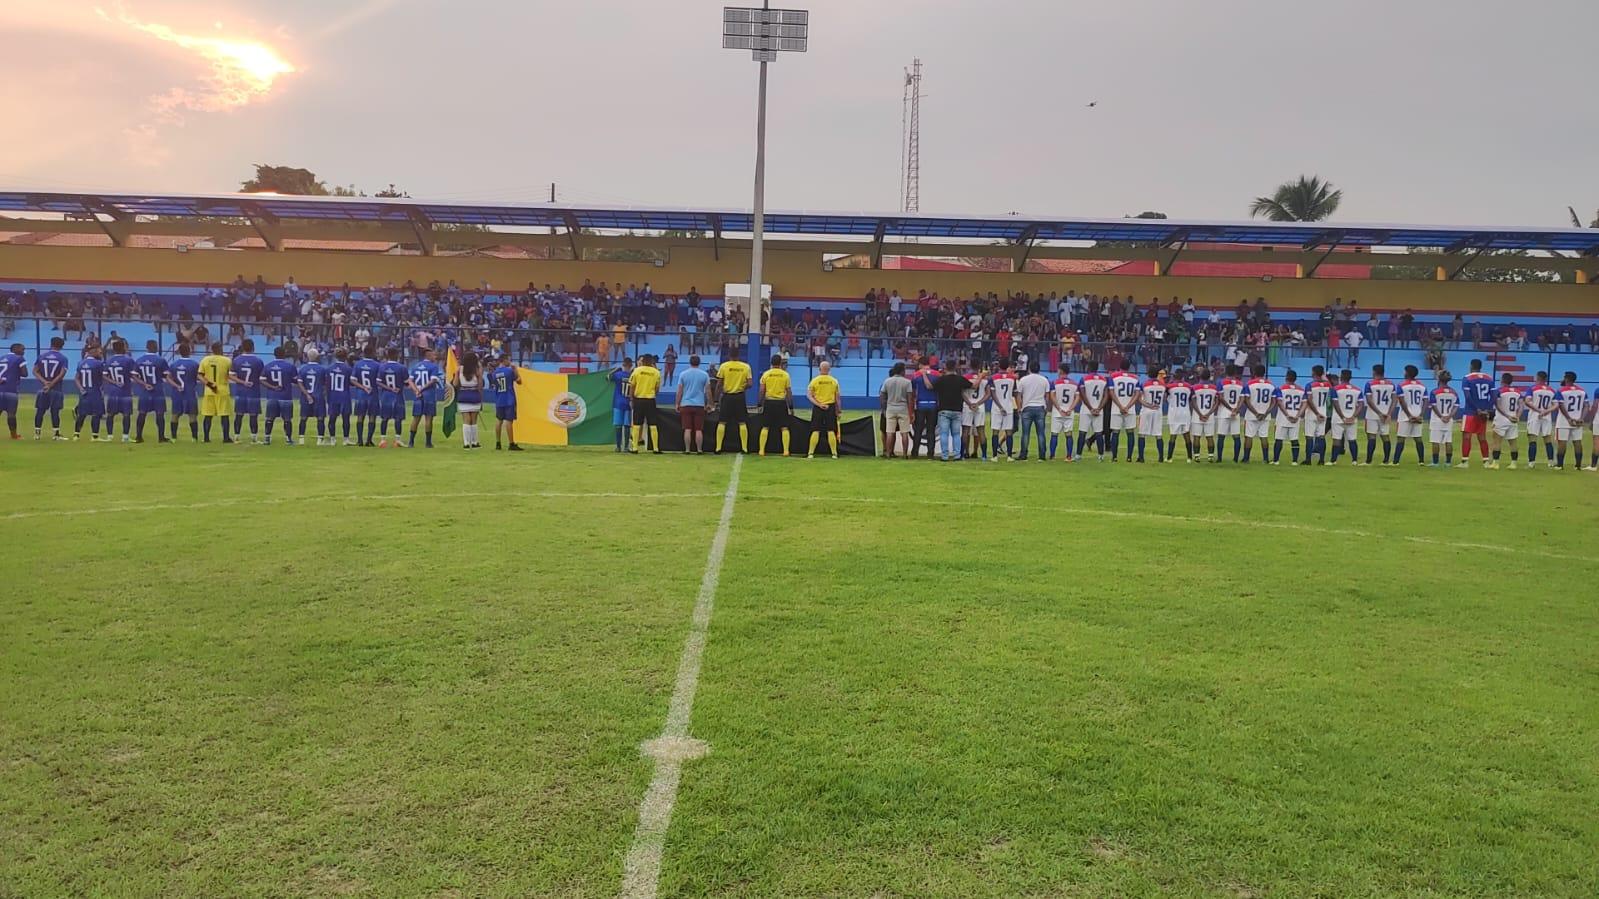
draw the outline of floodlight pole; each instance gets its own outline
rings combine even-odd
[[[766,329],[762,304],[765,156],[768,63],[763,59],[759,64],[759,75],[756,160],[755,165],[753,205],[753,231],[750,294],[751,321],[759,327],[752,328],[750,333],[751,357],[750,362],[754,363],[757,346],[758,334]]]

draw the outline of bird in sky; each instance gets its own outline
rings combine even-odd
[[[1098,101],[1093,101],[1089,103],[1088,102],[1087,107],[1090,108],[1094,108],[1098,106]]]

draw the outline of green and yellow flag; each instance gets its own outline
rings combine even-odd
[[[453,387],[453,383],[460,366],[458,354],[455,347],[451,345],[446,352],[445,380],[446,390],[445,389],[446,404],[442,414],[442,431],[445,437],[451,436],[455,430],[458,410],[458,406]]]
[[[513,429],[513,439],[519,443],[535,445],[605,445],[613,442],[612,417],[613,389],[606,372],[578,375],[553,374],[518,368],[521,382],[516,389],[517,417]]]

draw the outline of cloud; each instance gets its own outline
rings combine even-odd
[[[119,23],[150,37],[188,51],[206,66],[195,86],[175,86],[151,98],[151,107],[160,122],[181,124],[184,111],[212,113],[233,110],[266,99],[280,78],[295,73],[297,68],[273,47],[261,41],[184,33],[168,25],[140,21],[118,6],[114,16],[97,7],[96,12],[103,20]]]

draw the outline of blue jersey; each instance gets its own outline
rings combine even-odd
[[[514,407],[516,403],[515,387],[517,376],[514,368],[507,366],[502,366],[493,370],[489,377],[489,389],[495,396],[495,403],[502,407]]]
[[[148,395],[159,395],[168,367],[166,362],[159,354],[147,353],[138,358],[135,363],[135,372],[140,381],[149,386],[140,386],[141,393]]]
[[[330,398],[341,401],[348,397],[352,372],[352,368],[348,363],[338,361],[327,367],[327,392]]]
[[[174,392],[176,396],[193,396],[197,392],[198,384],[198,362],[185,356],[172,360],[168,367],[168,373],[176,384]]]
[[[131,396],[133,384],[131,378],[134,368],[134,360],[130,356],[123,354],[116,354],[105,361],[104,367],[106,390],[110,394],[121,397]]]
[[[914,387],[916,400],[916,409],[933,409],[937,407],[937,395],[929,385],[924,382],[924,374],[926,382],[934,382],[942,376],[942,372],[928,370],[924,372],[916,372],[911,378]]]
[[[625,394],[624,390],[630,376],[630,371],[619,368],[611,371],[609,379],[613,384],[613,408],[625,408],[629,407],[629,401]]]
[[[327,388],[327,369],[319,363],[307,363],[299,367],[298,376],[298,381],[305,394],[309,394],[311,400],[319,400],[325,395]]]
[[[426,400],[435,399],[442,377],[442,373],[438,365],[424,360],[413,365],[410,370],[410,381],[414,388],[421,393],[419,399]]]
[[[290,392],[298,374],[293,363],[285,359],[273,359],[263,367],[261,382],[267,399],[281,401],[290,400]]]
[[[381,366],[379,362],[373,359],[364,358],[359,360],[352,366],[351,379],[358,388],[365,388],[356,390],[358,396],[370,396],[376,393]]]
[[[233,393],[234,398],[257,399],[261,397],[261,375],[265,365],[260,358],[252,354],[241,354],[233,359],[231,372],[239,380],[234,384]]]
[[[1495,387],[1492,377],[1484,372],[1471,372],[1464,377],[1461,390],[1463,402],[1464,414],[1487,413],[1493,410]]]
[[[76,374],[76,380],[80,393],[85,394],[101,390],[104,383],[104,364],[101,360],[91,357],[86,357],[80,361]]]
[[[26,368],[26,362],[23,356],[13,353],[8,353],[0,357],[0,393],[19,393],[20,383],[25,374]]]
[[[59,377],[62,380],[57,382],[54,389],[59,391],[69,369],[67,357],[59,351],[53,349],[42,352],[35,363],[35,373],[42,383],[48,382]]]
[[[402,363],[395,361],[386,361],[381,364],[379,372],[379,383],[383,392],[399,391],[404,385],[407,375],[406,368]]]

